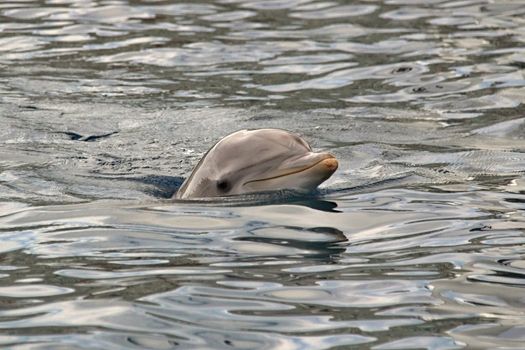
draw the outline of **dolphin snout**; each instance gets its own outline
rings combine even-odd
[[[332,173],[336,171],[338,167],[338,162],[336,158],[333,155],[329,154],[330,157],[327,158],[321,161],[320,164],[321,165],[326,168],[326,170]]]

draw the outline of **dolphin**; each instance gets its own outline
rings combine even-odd
[[[332,154],[324,152],[317,153],[312,151],[311,147],[298,135],[281,129],[258,129],[254,130],[240,130],[229,135],[220,140],[205,154],[174,196],[177,199],[189,199],[230,196],[256,192],[288,189],[303,192],[308,192],[313,190],[332,175],[338,167],[338,162]]]

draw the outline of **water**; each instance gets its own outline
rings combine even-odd
[[[399,349],[523,348],[525,337],[525,108],[525,5],[524,1],[430,0],[341,1],[225,0],[217,2],[28,0],[7,0],[0,3],[0,328],[0,347],[14,349],[326,349],[330,348]],[[204,152],[219,138],[241,128],[277,127],[301,133],[315,149],[329,150],[340,159],[340,169],[315,196],[277,200],[253,197],[222,202],[175,202],[168,200]]]

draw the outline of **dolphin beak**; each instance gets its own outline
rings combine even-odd
[[[332,158],[327,158],[319,162],[318,165],[326,168],[326,171],[332,173],[336,171],[338,167],[338,162],[336,158],[333,155],[329,154],[331,157]]]
[[[339,164],[336,158],[332,154],[324,152],[320,153],[311,152],[301,157],[287,161],[278,169],[264,175],[266,176],[248,181],[243,185],[252,190],[258,190],[270,188],[279,189],[292,189],[309,191],[314,189],[320,184],[329,178],[337,169]]]
[[[305,179],[308,178],[312,181],[316,183],[315,187],[323,182],[329,178],[337,169],[339,164],[336,158],[332,154],[328,153],[321,153],[317,156],[322,158],[312,165],[306,167],[299,171]]]

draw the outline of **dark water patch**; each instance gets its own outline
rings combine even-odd
[[[99,135],[84,135],[86,136],[73,132],[60,132],[68,136],[71,140],[76,141],[88,142],[92,142],[102,138],[105,138],[118,133],[117,131]]]

